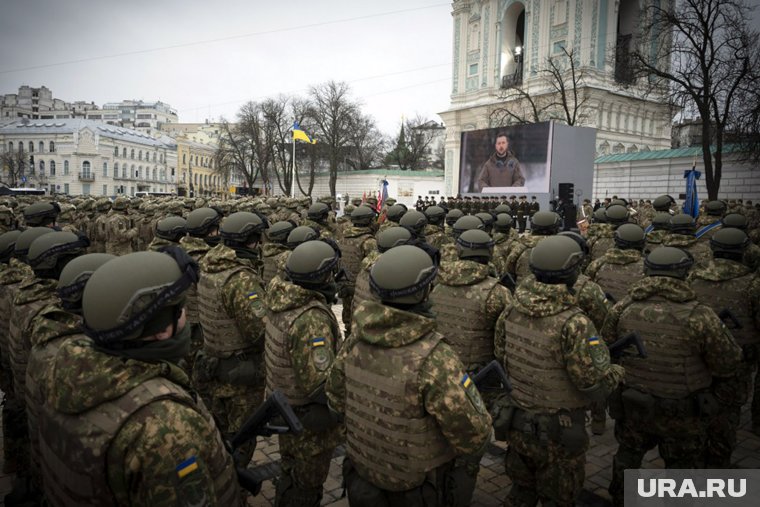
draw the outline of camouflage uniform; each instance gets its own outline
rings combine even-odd
[[[332,239],[336,241],[338,240],[338,229],[337,224],[327,221],[323,223],[312,220],[307,218],[299,221],[301,226],[306,226],[310,227],[316,231],[319,232],[320,238],[327,238]]]
[[[92,229],[88,235],[91,241],[90,253],[106,253],[106,244],[108,237],[107,221],[109,220],[111,203],[108,198],[101,198],[96,203],[96,211],[95,218],[92,224]]]
[[[452,238],[446,234],[443,227],[430,224],[427,224],[424,229],[423,235],[427,243],[436,248],[440,249],[447,244],[453,244],[454,242]]]
[[[343,287],[341,296],[343,305],[342,314],[342,321],[345,327],[345,332],[347,336],[351,334],[351,313],[353,296],[356,278],[359,272],[361,261],[372,251],[377,249],[372,228],[356,226],[352,225],[343,232],[339,245],[342,253],[342,265],[347,273],[348,281]]]
[[[727,259],[718,258],[711,261],[704,267],[693,271],[689,279],[699,301],[708,306],[717,314],[726,309],[730,310],[739,323],[740,328],[731,323],[731,333],[740,346],[752,349],[753,364],[744,364],[736,376],[726,379],[715,379],[713,389],[722,409],[711,421],[707,430],[707,443],[705,461],[706,468],[731,468],[731,455],[736,445],[736,434],[740,420],[741,407],[749,398],[749,393],[752,388],[752,372],[757,366],[757,358],[760,353],[760,327],[756,327],[756,318],[760,304],[760,277],[743,264]],[[753,406],[753,421],[760,421],[757,411],[760,407],[760,385],[756,385]]]
[[[518,282],[523,278],[528,277],[531,273],[529,267],[529,262],[531,250],[543,240],[551,236],[530,234],[530,235],[520,237],[513,245],[508,255],[505,265],[505,272],[511,274]]]
[[[276,277],[270,285],[267,298],[266,349],[267,390],[280,389],[306,427],[301,435],[278,435],[282,472],[277,484],[277,505],[303,507],[319,505],[324,481],[327,477],[333,452],[341,440],[340,427],[333,423],[326,406],[312,401],[311,394],[324,384],[329,368],[333,363],[340,339],[340,330],[337,321],[325,299],[319,292],[311,291]]]
[[[613,462],[613,477],[609,490],[616,504],[623,504],[623,470],[640,468],[644,454],[657,445],[667,468],[700,468],[706,439],[705,428],[717,405],[709,390],[713,377],[730,378],[741,365],[742,351],[721,321],[710,308],[697,302],[695,294],[686,281],[664,276],[647,276],[632,286],[627,297],[614,306],[602,331],[605,340],[611,342],[633,331],[639,332],[649,355],[647,359],[623,356],[622,364],[627,369],[623,385],[610,399],[610,413],[616,421],[615,434],[619,446]]]
[[[132,243],[137,237],[137,231],[133,226],[132,221],[125,211],[120,211],[114,210],[105,223],[107,232],[105,248],[106,252],[113,255],[125,255],[132,252]]]
[[[170,246],[180,246],[179,243],[175,242],[162,238],[155,236],[145,250],[154,251],[158,251],[163,248]]]
[[[622,300],[631,284],[644,276],[643,258],[640,251],[628,249],[624,250],[616,247],[610,249],[600,258],[593,261],[586,269],[585,274],[602,287],[605,293],[610,294],[614,302]]]
[[[670,233],[665,229],[656,229],[646,233],[646,242],[645,253],[650,252],[655,248],[662,245],[663,239]]]
[[[583,488],[585,456],[588,445],[588,436],[585,429],[585,411],[591,401],[587,393],[599,389],[606,393],[615,388],[622,376],[622,368],[609,365],[609,352],[599,339],[593,322],[579,309],[566,285],[541,283],[529,278],[519,285],[515,292],[513,304],[507,306],[497,324],[495,336],[495,353],[503,362],[513,384],[511,397],[515,412],[508,429],[509,447],[506,458],[506,471],[514,483],[505,503],[513,505],[535,505],[539,499],[543,505],[573,505]]]
[[[443,505],[443,498],[450,505],[468,505],[472,489],[482,453],[489,440],[491,419],[475,386],[470,380],[456,354],[435,330],[436,323],[433,317],[401,310],[372,301],[365,301],[356,310],[356,331],[343,346],[328,376],[327,394],[331,407],[346,418],[347,457],[344,463],[344,473],[350,505]]]
[[[513,229],[511,227],[509,233],[494,232],[492,236],[494,243],[494,247],[491,262],[495,270],[496,275],[499,277],[507,273],[507,261],[508,255],[514,243],[519,237],[518,233]]]
[[[373,250],[362,260],[359,272],[356,277],[354,292],[352,300],[352,317],[357,307],[364,301],[369,300],[377,300],[377,297],[371,292],[370,285],[370,272],[372,267],[377,260],[380,254],[378,250]]]
[[[663,237],[662,246],[666,246],[678,248],[689,252],[694,258],[695,267],[705,266],[713,256],[710,250],[709,244],[701,242],[693,235],[678,234],[674,233],[669,233]]]
[[[602,223],[596,227],[593,235],[589,234],[588,241],[588,245],[590,252],[590,257],[592,261],[602,257],[607,250],[615,246],[614,240],[615,226],[607,223]]]
[[[45,495],[56,505],[238,505],[240,501],[233,461],[225,449],[213,419],[201,402],[196,403],[186,390],[189,382],[185,374],[177,367],[165,362],[151,363],[98,353],[88,338],[68,339],[58,350],[45,382],[46,401],[40,415],[40,438]]]
[[[638,223],[641,227],[645,229],[651,224],[656,212],[650,203],[646,203],[643,209],[640,210],[638,217]]]
[[[251,261],[237,257],[235,250],[221,243],[208,251],[199,264],[201,272],[198,287],[198,303],[200,322],[203,329],[203,357],[195,361],[199,380],[208,384],[212,399],[211,410],[219,423],[222,434],[226,437],[231,437],[239,430],[252,408],[258,406],[263,400],[265,378],[263,353],[264,347],[264,332],[263,319],[266,311],[262,302],[264,294],[260,279]],[[250,458],[253,447],[247,449]]]
[[[16,220],[15,215],[13,209],[4,205],[0,205],[0,234],[7,232],[16,228]]]
[[[267,287],[273,278],[280,272],[279,265],[283,263],[279,259],[282,254],[290,251],[288,247],[282,244],[270,242],[262,245],[262,256],[263,266],[262,277],[264,287]]]

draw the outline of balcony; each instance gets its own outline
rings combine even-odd
[[[518,87],[522,85],[522,69],[520,68],[512,74],[502,76],[501,84],[500,89],[506,89]]]
[[[90,172],[79,172],[78,174],[78,178],[80,181],[87,182],[94,182],[95,180],[95,174]]]

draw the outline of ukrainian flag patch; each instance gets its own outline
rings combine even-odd
[[[323,337],[320,337],[312,339],[312,347],[316,348],[317,347],[321,347],[325,346],[325,338]]]
[[[176,468],[177,476],[181,479],[198,469],[198,464],[195,456],[192,456],[178,465]]]
[[[600,344],[600,342],[599,337],[595,336],[593,336],[588,338],[588,344],[591,346],[595,346]]]
[[[472,384],[472,380],[471,379],[467,373],[465,373],[460,383],[466,389]]]
[[[247,299],[250,301],[252,301],[257,300],[259,296],[258,296],[257,292],[252,292],[247,295]]]

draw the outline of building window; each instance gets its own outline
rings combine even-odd
[[[156,162],[157,158],[157,153],[155,152],[153,152],[153,162]]]
[[[85,175],[89,176],[91,172],[91,165],[89,161],[84,161],[82,164],[82,171],[83,175]]]
[[[69,185],[70,184],[66,183],[64,185],[64,192],[67,196],[69,193]]]
[[[563,54],[563,50],[564,50],[566,45],[566,41],[565,40],[561,40],[553,43],[553,54],[558,55]]]
[[[55,145],[54,141],[50,141],[49,144],[49,151],[52,153],[56,152],[55,151]]]
[[[14,147],[14,143],[9,141],[8,146],[9,153],[13,153]]]
[[[142,152],[141,149],[138,153],[138,160],[142,160]]]
[[[67,160],[65,161],[64,162],[64,175],[68,175],[69,173],[69,161]]]
[[[43,141],[39,141],[38,146],[40,154],[44,152],[44,143]]]
[[[90,193],[90,184],[86,183],[82,184],[82,194],[85,195],[89,195]]]
[[[114,157],[118,157],[119,153],[118,147],[114,147]]]
[[[187,163],[186,162],[186,155],[187,154],[183,153],[183,164]]]
[[[472,76],[477,74],[478,72],[478,64],[476,63],[469,65],[469,75]]]
[[[51,176],[55,176],[56,172],[56,166],[55,161],[51,160],[49,166],[50,164],[50,174]]]
[[[157,172],[156,168],[154,168],[152,174],[152,179],[155,180],[157,179]]]
[[[107,162],[103,162],[103,176],[106,177],[108,176],[108,164]]]
[[[125,158],[127,157],[127,149],[125,148],[123,148],[122,153],[122,157]]]
[[[29,141],[28,146],[29,148],[29,152],[32,153],[34,152],[34,145],[32,141]]]
[[[108,189],[107,185],[103,185],[102,191],[102,195],[107,196],[108,194]]]
[[[135,157],[135,150],[133,149],[131,149],[131,157],[129,158],[134,159]]]
[[[39,174],[40,176],[44,176],[45,172],[45,162],[42,160],[40,160],[39,163]]]
[[[127,168],[126,163],[122,168],[122,178],[126,179],[127,175]]]

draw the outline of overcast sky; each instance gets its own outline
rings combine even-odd
[[[373,115],[384,132],[394,134],[402,115],[409,117],[418,113],[440,121],[436,114],[449,106],[452,45],[451,3],[432,0],[387,0],[380,2],[341,0],[219,0],[214,2],[191,0],[2,0],[0,23],[0,94],[15,93],[20,85],[47,86],[59,99],[94,101],[97,105],[125,99],[162,100],[176,109],[182,122],[201,122],[208,118],[232,118],[246,100],[256,100],[282,93],[306,93],[307,86],[330,80],[347,81],[366,113]]]

